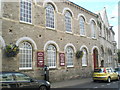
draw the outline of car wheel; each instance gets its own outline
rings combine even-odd
[[[108,76],[107,82],[110,83],[111,82],[111,78],[109,77]]]
[[[40,86],[39,90],[47,90],[47,87],[45,86]]]

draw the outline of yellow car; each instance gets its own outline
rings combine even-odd
[[[103,67],[101,68],[102,67],[94,69],[93,77],[93,81],[99,81],[97,80],[103,81],[107,81],[109,84],[111,81],[112,80],[119,80],[119,75],[116,71],[111,68],[107,67],[109,68],[105,68]]]

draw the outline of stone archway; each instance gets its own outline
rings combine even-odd
[[[95,48],[93,51],[93,55],[94,67],[95,68],[99,66],[98,61],[98,50]]]

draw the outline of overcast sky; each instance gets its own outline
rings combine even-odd
[[[115,33],[115,39],[117,42],[118,44],[118,3],[120,0],[69,0],[79,5],[80,6],[81,6],[86,9],[90,11],[95,12],[101,10],[105,7],[106,7],[107,14],[109,22],[110,25],[113,26],[113,29]],[[115,17],[116,18],[111,18],[111,17]]]

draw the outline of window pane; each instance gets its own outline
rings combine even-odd
[[[71,23],[71,14],[68,12],[66,12],[65,15],[65,23],[66,31],[68,32],[72,32],[71,25],[72,21]]]
[[[24,43],[20,44],[20,54],[19,52],[20,58],[19,57],[20,63],[20,68],[25,68],[23,69],[32,68],[32,48],[31,44],[27,42],[22,42]]]
[[[85,22],[83,17],[80,17],[80,35],[85,35]]]
[[[47,49],[47,54],[48,66],[52,68],[52,67],[56,67],[56,49],[53,45],[49,45]]]
[[[67,66],[73,66],[73,49],[71,47],[67,47],[66,54],[67,58],[66,56],[67,62]]]
[[[82,62],[82,66],[87,66],[87,53],[86,49],[83,49],[83,53]]]
[[[20,73],[16,73],[15,75],[16,79],[16,81],[30,81],[30,77],[29,77],[25,75]]]
[[[31,23],[31,18],[32,20],[31,15],[31,9],[32,5],[31,0],[21,0],[20,5],[20,20],[26,22]],[[29,16],[29,17],[28,18],[28,16]]]
[[[4,82],[9,82],[14,81],[12,74],[8,73],[3,74],[5,73],[1,74],[0,75],[0,79]]]
[[[46,25],[47,27],[54,28],[54,7],[50,4],[48,4],[46,8]]]

